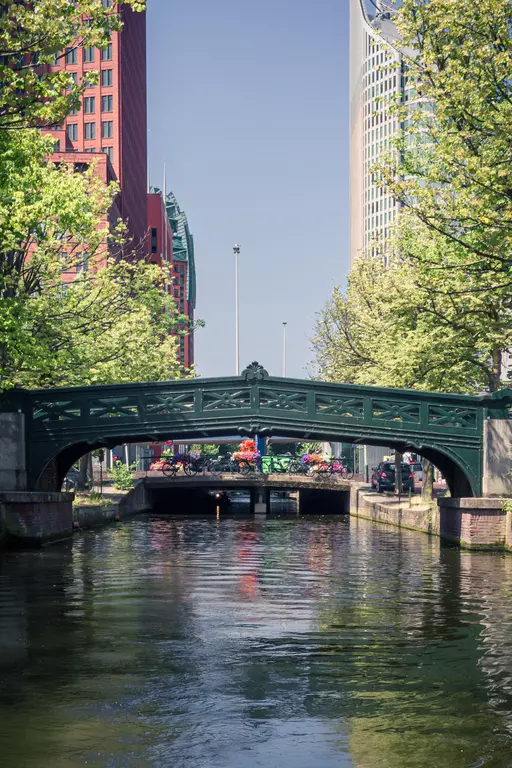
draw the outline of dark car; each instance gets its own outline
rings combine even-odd
[[[395,462],[382,462],[375,468],[373,468],[371,479],[371,486],[380,493],[386,490],[395,490]],[[404,491],[414,490],[414,475],[412,466],[407,463],[401,463],[402,483],[402,487]]]

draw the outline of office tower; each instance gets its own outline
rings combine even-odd
[[[374,238],[385,239],[398,214],[398,205],[391,196],[373,184],[370,169],[383,149],[387,149],[398,128],[396,117],[390,114],[388,102],[390,96],[396,95],[405,101],[408,95],[405,85],[401,57],[397,49],[398,33],[383,3],[378,0],[350,0],[350,239],[351,264],[361,251],[369,248]]]

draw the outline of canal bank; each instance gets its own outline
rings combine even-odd
[[[19,493],[0,494],[0,549],[37,548],[68,539],[77,531],[108,526],[129,517],[151,509],[143,481],[138,481],[131,490],[120,490],[109,487],[104,488],[103,493],[76,496],[72,493]]]
[[[435,500],[430,504],[426,503],[419,497],[406,498],[376,493],[366,485],[353,484],[350,494],[350,515],[401,528],[418,531],[437,536],[446,541],[465,549],[512,552],[512,513],[500,498],[442,498]]]

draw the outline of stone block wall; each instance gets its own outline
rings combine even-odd
[[[24,414],[16,413],[0,413],[0,491],[23,491],[27,488],[25,449],[25,429]]]
[[[482,491],[484,497],[503,496],[512,496],[512,420],[487,419],[484,423],[484,447],[483,468]]]

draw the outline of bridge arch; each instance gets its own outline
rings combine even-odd
[[[64,479],[70,468],[84,455],[98,448],[113,448],[118,445],[143,442],[148,440],[148,435],[123,435],[109,440],[103,437],[90,443],[79,442],[66,446],[51,458],[41,470],[35,486],[35,490],[60,491]],[[459,456],[455,457],[436,447],[391,441],[385,446],[403,452],[410,450],[429,460],[441,471],[447,482],[451,495],[455,497],[469,497],[477,495],[471,480],[471,467]],[[317,434],[313,435],[308,431],[307,435],[279,433],[283,437],[290,437],[297,441],[313,440],[362,444],[360,440],[350,440],[343,436]],[[174,437],[172,433],[167,433],[159,437],[151,436],[151,442],[163,442]],[[200,434],[188,436],[195,439],[211,437],[212,441],[220,435],[206,435],[203,430]],[[243,437],[249,434],[244,431]]]
[[[476,397],[340,384],[272,377],[258,363],[253,363],[238,377],[202,379],[16,392],[9,397],[25,415],[29,489],[55,488],[68,469],[82,454],[99,447],[112,447],[124,443],[206,438],[211,439],[236,434],[241,437],[278,435],[296,440],[324,440],[387,446],[403,451],[412,450],[429,459],[444,473],[453,496],[481,495],[483,460],[483,425],[486,418],[507,418],[512,393],[506,390],[492,397]]]

